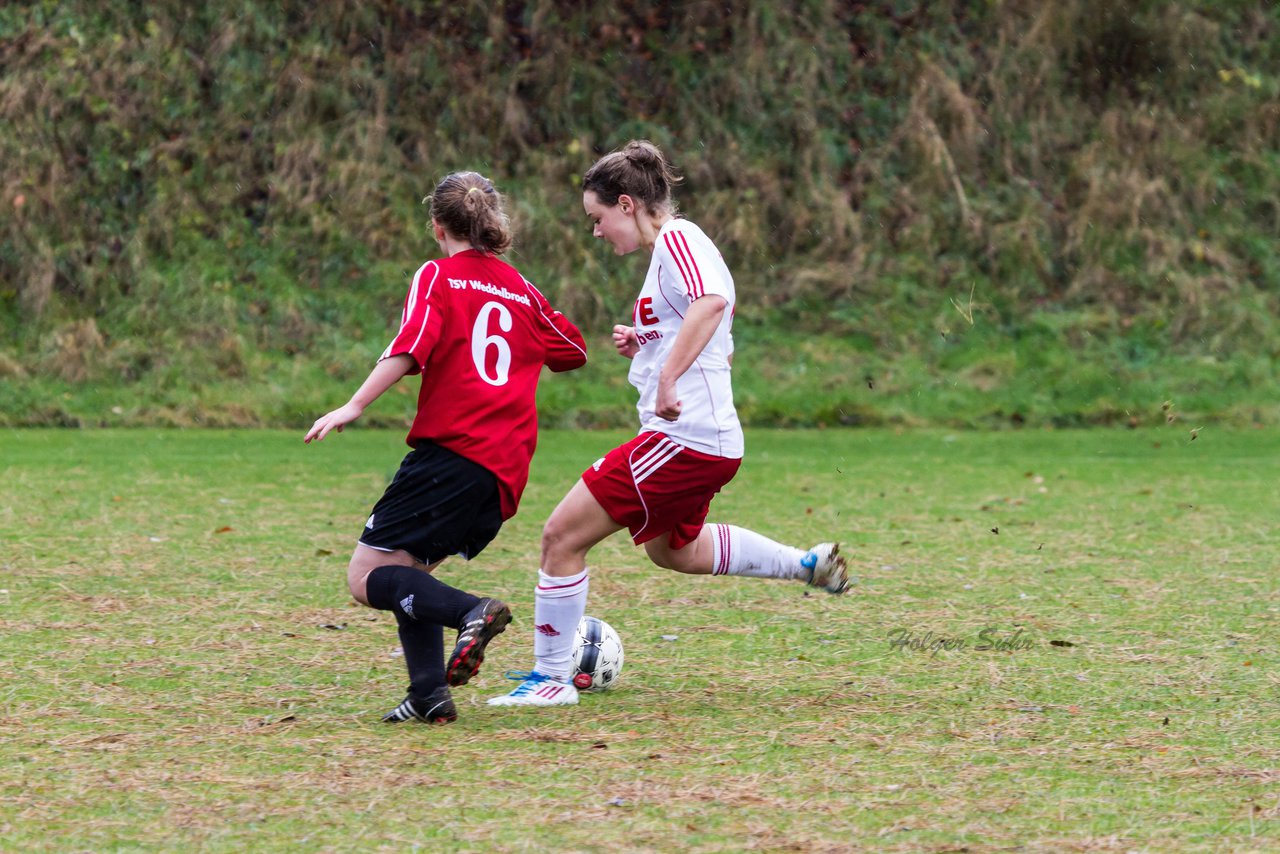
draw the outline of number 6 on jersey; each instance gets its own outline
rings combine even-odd
[[[512,354],[507,340],[498,334],[489,334],[490,316],[495,311],[498,315],[498,327],[503,332],[510,332],[512,328],[512,317],[507,307],[495,301],[489,301],[483,306],[478,314],[472,331],[471,346],[472,357],[479,376],[487,383],[494,386],[502,386],[508,382]],[[491,347],[497,350],[494,366],[494,375],[490,376],[487,369],[488,359],[488,352]]]

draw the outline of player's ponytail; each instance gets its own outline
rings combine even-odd
[[[494,255],[501,255],[509,249],[512,243],[511,225],[504,208],[503,198],[488,179],[476,172],[451,173],[443,179],[430,197],[430,216],[455,238],[468,241],[475,249]]]
[[[672,188],[682,180],[657,146],[646,140],[632,140],[623,147],[600,158],[583,176],[583,191],[593,191],[601,203],[611,207],[617,204],[619,196],[625,194],[642,203],[650,214],[656,214],[663,210],[675,213],[675,203],[672,196]]]

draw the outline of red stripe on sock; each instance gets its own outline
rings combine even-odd
[[[569,590],[578,585],[586,582],[588,578],[586,574],[577,581],[563,585],[547,585],[539,584],[536,589],[540,591],[550,591],[561,590],[559,591]]]

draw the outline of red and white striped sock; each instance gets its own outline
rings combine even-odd
[[[572,673],[573,646],[576,630],[584,614],[589,584],[587,569],[575,575],[566,577],[553,577],[540,570],[535,595],[534,618],[534,635],[535,671],[566,682]]]
[[[714,548],[712,574],[785,579],[802,579],[807,577],[809,570],[800,564],[807,551],[779,543],[753,531],[726,524],[710,524]]]

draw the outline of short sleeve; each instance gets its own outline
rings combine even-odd
[[[545,353],[544,363],[554,372],[559,372],[576,369],[587,362],[586,344],[579,329],[559,312],[553,309],[543,294],[526,279],[525,284],[534,301],[534,306],[542,321],[541,331]]]
[[[395,337],[380,357],[380,361],[396,355],[407,354],[414,358],[415,368],[411,373],[419,373],[423,371],[434,345],[440,336],[446,307],[443,303],[446,298],[445,289],[435,287],[440,271],[439,266],[433,262],[427,262],[415,275],[409,291],[406,296],[399,329]]]
[[[732,293],[721,272],[722,264],[718,262],[718,251],[709,239],[699,233],[690,233],[678,228],[670,228],[661,234],[658,248],[661,262],[673,280],[677,282],[691,301],[708,294],[719,295],[732,303]]]

